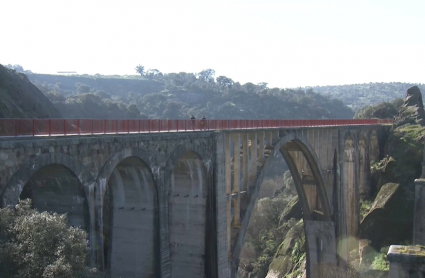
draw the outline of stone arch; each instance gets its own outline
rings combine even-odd
[[[60,164],[54,163],[39,168],[31,177],[25,185],[20,195],[20,199],[32,199],[33,207],[39,211],[55,212],[59,214],[67,214],[68,226],[80,227],[88,232],[90,231],[90,216],[88,204],[88,199],[83,186],[76,175],[68,168]]]
[[[158,193],[156,184],[150,168],[137,151],[124,150],[113,155],[105,165],[99,175],[98,181],[101,191],[98,197],[101,205],[98,214],[100,245],[102,264],[112,276],[141,276],[145,277],[158,276],[160,269],[159,258],[160,254],[159,245],[159,234]]]
[[[25,185],[37,171],[46,166],[54,164],[62,165],[71,171],[78,179],[83,186],[86,196],[90,196],[90,190],[87,186],[94,180],[88,169],[84,167],[77,161],[68,155],[60,153],[46,153],[38,156],[23,164],[20,168],[12,177],[1,194],[2,204],[4,206],[17,204],[22,191]]]
[[[206,168],[207,172],[211,172],[212,170],[212,154],[211,150],[207,150],[204,148],[198,145],[192,144],[188,146],[181,144],[183,145],[178,145],[171,153],[166,162],[164,167],[166,174],[166,178],[167,178],[172,174],[172,170],[174,166],[182,155],[188,152],[192,152],[196,154],[199,158],[199,159],[203,161],[204,165]]]
[[[332,220],[330,205],[327,194],[322,171],[316,154],[306,138],[300,133],[294,131],[281,138],[279,142],[273,146],[273,150],[272,154],[279,151],[283,156],[289,168],[295,184],[297,188],[297,192],[302,203],[303,210],[306,211],[304,219],[309,221],[311,218],[311,212],[303,189],[300,175],[295,163],[287,148],[289,143],[290,144],[302,153],[307,161],[317,184],[323,211],[323,220],[329,222],[333,221]],[[248,225],[255,202],[258,196],[259,190],[264,178],[264,171],[270,164],[273,155],[270,155],[268,159],[265,162],[259,174],[242,222],[241,229],[237,238],[233,252],[233,256],[236,264],[238,264],[239,257]],[[307,253],[307,264],[309,264],[309,256]],[[307,236],[305,241],[308,241]],[[334,235],[332,237],[334,240]]]
[[[129,149],[125,149],[115,153],[110,157],[100,170],[96,179],[97,183],[99,183],[100,189],[101,190],[100,195],[104,195],[108,179],[110,178],[114,170],[119,163],[129,157],[133,157],[133,156],[138,158],[142,161],[149,167],[148,163],[149,159],[149,156],[143,152],[142,152],[137,148],[133,148]],[[152,167],[151,170],[152,172]]]
[[[212,185],[212,166],[209,151],[196,147],[192,148],[188,146],[181,145],[176,148],[167,161],[165,168],[165,193],[166,191],[168,218],[166,222],[169,231],[168,246],[170,253],[170,263],[168,271],[171,277],[179,276],[192,277],[214,277],[217,270],[216,259],[216,248],[215,197],[214,189]],[[186,252],[190,250],[190,254]]]
[[[295,132],[287,135],[280,140],[274,147],[275,151],[279,150],[281,153],[288,150],[285,146],[286,145],[291,142],[291,143],[295,144],[298,149],[302,153],[308,164],[312,172],[314,179],[317,184],[321,207],[324,217],[325,221],[332,221],[330,205],[328,194],[326,190],[326,186],[324,182],[323,172],[320,165],[319,160],[313,148],[310,144],[307,138],[305,138],[300,134]]]
[[[342,176],[343,194],[345,202],[345,212],[346,234],[347,238],[356,237],[358,228],[359,220],[359,189],[357,185],[357,176],[358,152],[358,141],[356,135],[350,132],[347,132],[344,137],[343,150],[344,154],[342,158],[343,158]],[[355,247],[354,246],[348,246],[349,250]]]

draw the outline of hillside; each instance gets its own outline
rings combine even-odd
[[[61,115],[55,107],[38,88],[29,81],[26,75],[0,65],[0,118],[61,118]]]
[[[210,119],[239,119],[312,118],[353,118],[354,112],[340,101],[321,95],[310,90],[268,88],[266,84],[257,84],[247,83],[242,85],[224,76],[216,77],[182,72],[180,73],[160,74],[153,76],[103,76],[99,75],[67,76],[36,74],[28,74],[28,78],[47,96],[62,113],[64,117],[74,118],[78,117],[97,118],[139,118],[186,119],[193,115],[198,118],[204,115]]]
[[[409,83],[393,82],[391,83],[376,83],[356,84],[336,86],[324,86],[301,88],[302,89],[311,89],[321,94],[330,96],[331,97],[340,100],[355,111],[359,110],[359,109],[369,105],[376,105],[383,102],[390,102],[398,98],[404,98],[406,90],[411,87],[417,85],[421,91],[425,91],[425,84],[417,84]]]

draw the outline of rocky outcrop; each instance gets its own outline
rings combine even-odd
[[[279,224],[279,226],[283,225],[284,223],[292,218],[298,220],[302,218],[302,211],[301,202],[299,202],[299,199],[298,194],[291,199],[286,207],[280,217]]]
[[[420,90],[417,86],[413,86],[407,90],[405,100],[403,105],[400,109],[397,116],[394,119],[394,127],[398,127],[407,124],[418,124],[425,127],[425,113],[423,104],[422,95]]]
[[[0,65],[0,118],[61,118],[61,115],[55,107],[43,94],[37,87],[30,82],[25,74],[16,72],[15,70],[9,69]]]
[[[269,267],[269,271],[266,278],[282,277],[286,277],[290,273],[294,274],[298,273],[302,275],[304,273],[305,265],[305,240],[303,220],[299,220],[287,233],[283,241],[280,245]],[[294,222],[294,219],[290,220]],[[293,276],[297,278],[297,275]]]
[[[359,229],[359,238],[369,240],[372,247],[376,249],[387,244],[395,244],[411,235],[412,229],[413,203],[410,194],[398,184],[394,183],[387,183],[381,187],[370,210],[361,223]]]
[[[396,160],[392,157],[387,155],[386,157],[385,157],[380,161],[372,165],[371,166],[371,182],[374,186],[373,191],[375,192],[379,192],[379,191],[383,185],[387,183],[394,182],[395,180],[394,171],[397,165]]]

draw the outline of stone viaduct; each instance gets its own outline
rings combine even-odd
[[[359,195],[369,193],[369,163],[379,159],[381,142],[389,128],[383,125],[339,126],[233,130],[136,134],[0,138],[0,201],[2,207],[16,204],[20,198],[32,198],[35,209],[68,214],[69,225],[81,226],[89,233],[91,263],[109,272],[112,277],[235,277],[246,230],[264,175],[273,155],[281,153],[290,169],[302,205],[307,245],[307,274],[313,278],[315,265],[322,262],[336,263],[346,259],[350,246],[350,237],[356,237],[359,221]]]

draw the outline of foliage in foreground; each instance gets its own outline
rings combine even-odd
[[[87,235],[85,231],[79,228],[71,227],[67,227],[67,216],[54,213],[40,212],[31,208],[31,199],[22,200],[14,207],[8,207],[0,210],[0,277],[29,277],[33,278],[40,277],[102,277],[95,269],[91,269],[87,266],[88,250],[88,246]]]

